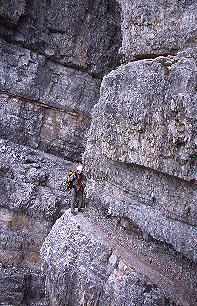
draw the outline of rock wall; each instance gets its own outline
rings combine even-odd
[[[68,170],[75,168],[77,162],[81,162],[86,143],[86,135],[90,125],[92,107],[98,102],[100,85],[103,75],[118,65],[119,59],[118,50],[121,44],[120,15],[120,7],[116,1],[60,1],[3,0],[0,4],[0,150],[0,217],[2,229],[1,236],[0,305],[50,305],[45,296],[44,283],[45,279],[40,270],[40,259],[39,252],[43,242],[57,218],[59,218],[70,205],[71,194],[67,194],[61,185]]]
[[[38,0],[33,1],[27,0],[21,1],[3,0],[0,9],[2,27],[1,28],[1,34],[6,40],[13,41],[22,45],[43,55],[67,66],[70,66],[80,70],[85,70],[93,75],[100,76],[109,71],[112,67],[117,65],[118,57],[118,50],[121,44],[120,17],[120,8],[118,4],[115,0],[101,1],[79,0],[74,1],[54,0],[45,0],[41,2]],[[11,5],[12,9],[8,9]]]
[[[131,60],[156,57],[160,55],[176,55],[178,51],[184,50],[188,48],[196,48],[196,43],[195,37],[196,35],[196,25],[195,18],[197,10],[196,5],[193,0],[181,0],[177,2],[170,0],[165,1],[159,0],[142,0],[138,1],[132,0],[118,0],[122,9],[122,24],[121,28],[123,37],[121,51],[122,54],[127,61]]]
[[[52,305],[135,305],[146,305],[154,301],[155,305],[167,305],[169,301],[164,295],[162,291],[144,276],[129,265],[126,259],[119,256],[118,249],[119,245],[114,243],[115,235],[109,237],[110,234],[103,231],[103,228],[99,228],[95,221],[94,225],[86,216],[79,215],[74,218],[68,211],[55,225],[46,240],[42,251],[42,255],[46,262],[47,277],[46,286]]]
[[[94,120],[92,125],[89,139],[89,143],[93,142],[92,137],[97,142],[102,154],[113,160],[129,164],[133,163],[169,174],[190,181],[196,179],[196,115],[195,111],[196,103],[195,97],[196,71],[196,60],[193,58],[178,57],[170,58],[159,57],[154,60],[144,60],[122,66],[116,70],[107,75],[102,82],[100,99],[94,111]]]
[[[1,136],[19,143],[43,150],[47,152],[55,154],[67,159],[79,161],[84,150],[85,146],[85,134],[90,124],[90,113],[93,106],[97,101],[99,90],[100,80],[96,79],[85,73],[57,64],[43,56],[21,47],[1,40],[1,79],[0,83],[2,116],[1,114]]]
[[[67,210],[65,214],[56,222],[51,231],[45,240],[41,251],[43,260],[43,268],[46,274],[46,288],[51,305],[130,305],[156,305],[160,306],[175,305],[195,305],[196,300],[195,285],[195,277],[196,269],[194,265],[188,265],[188,262],[175,256],[167,247],[154,241],[147,241],[141,238],[140,233],[133,228],[127,231],[126,227],[121,227],[113,220],[100,216],[94,210],[93,212],[87,211],[74,216]]]
[[[0,273],[0,304],[7,303],[10,305],[37,305],[45,305],[45,301],[44,276],[40,272],[40,259],[39,252],[45,238],[49,232],[56,219],[60,217],[63,213],[70,205],[70,199],[71,195],[66,194],[62,184],[66,172],[74,167],[72,163],[48,154],[2,139],[0,142],[0,190],[1,197],[0,204],[0,214],[1,234],[0,257],[1,266]]]
[[[167,58],[159,57],[154,60],[144,60],[124,65],[107,75],[102,82],[100,99],[94,110],[93,119],[87,144],[85,158],[87,169],[91,174],[92,179],[88,185],[87,191],[92,203],[101,203],[110,214],[131,219],[135,224],[147,232],[155,238],[168,243],[192,259],[196,260],[196,175],[197,171],[196,162],[196,116],[195,112],[196,106],[195,93],[196,61],[192,58]],[[165,73],[164,66],[170,67],[169,74]],[[97,179],[99,184],[97,189]]]
[[[44,276],[40,276],[40,271],[31,270],[33,269],[17,268],[12,266],[6,267],[3,264],[0,271],[0,283],[1,301],[1,305],[24,305],[22,306],[29,305],[38,305],[47,306],[48,304],[45,297],[45,280]]]
[[[5,305],[126,305],[196,305],[195,281],[196,239],[196,94],[196,71],[195,20],[196,4],[191,1],[127,1],[103,0],[99,1],[81,0],[74,1],[2,0],[0,6],[0,59],[0,149],[1,155],[0,176],[1,211],[0,216],[2,228],[0,288],[0,304]],[[85,201],[87,208],[83,214],[71,215],[68,209],[71,195],[66,194],[61,185],[66,171],[81,161],[84,150],[84,165],[88,178]],[[41,261],[39,253],[42,246],[43,275],[40,270]]]
[[[86,212],[72,217],[68,211],[56,222],[42,247],[43,268],[46,273],[46,287],[49,299],[53,305],[195,305],[197,300],[195,289],[196,284],[194,262],[196,262],[197,237],[196,218],[196,175],[197,171],[196,156],[197,148],[196,135],[196,49],[195,40],[196,26],[194,20],[196,5],[191,1],[118,1],[122,10],[121,30],[123,38],[120,50],[123,64],[103,77],[101,85],[99,102],[94,106],[86,148],[83,160],[88,180],[86,188]]]
[[[0,134],[3,139],[8,139],[16,143],[31,147],[32,148],[41,150],[71,161],[80,161],[85,148],[86,138],[86,132],[90,124],[90,118],[80,114],[62,111],[54,108],[50,108],[43,104],[37,102],[33,102],[19,97],[2,93],[0,96],[1,114],[0,123]]]
[[[101,86],[101,94],[99,102],[95,107],[85,155],[86,168],[91,177],[87,190],[88,195],[93,203],[104,206],[107,213],[120,217],[126,217],[153,237],[169,244],[190,258],[196,260],[196,191],[196,175],[197,171],[196,156],[197,149],[196,138],[196,105],[195,94],[196,62],[194,58],[177,57],[173,58],[167,58],[159,57],[154,60],[142,60],[122,66],[105,77]],[[166,75],[165,65],[170,68]]]

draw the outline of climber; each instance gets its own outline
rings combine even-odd
[[[84,191],[86,178],[82,170],[83,170],[82,165],[80,165],[76,168],[78,169],[71,172],[74,172],[72,173],[70,178],[72,181],[72,186],[70,189],[72,188],[74,193],[74,198],[71,204],[71,213],[74,214],[75,212],[75,208],[78,208],[78,211],[83,211],[83,193]]]

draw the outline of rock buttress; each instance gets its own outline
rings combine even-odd
[[[166,58],[160,57],[154,60],[143,60],[122,66],[105,77],[102,83],[99,103],[95,107],[86,150],[84,157],[86,169],[89,173],[90,179],[87,185],[87,196],[91,205],[103,208],[106,214],[114,216],[128,218],[138,226],[154,238],[172,245],[176,250],[183,253],[191,259],[196,261],[196,172],[196,111],[195,90],[196,62],[194,58]],[[169,74],[165,73],[166,64],[169,69]]]
[[[196,303],[195,280],[193,265],[196,260],[196,128],[196,91],[196,61],[194,12],[197,6],[191,1],[179,1],[179,3],[151,1],[151,5],[145,1],[118,1],[122,9],[122,28],[123,41],[120,51],[123,55],[122,63],[126,63],[104,77],[101,87],[99,102],[94,107],[84,159],[85,168],[88,178],[86,190],[86,204],[89,209],[84,215],[71,216],[68,211],[54,226],[42,248],[43,267],[47,275],[46,288],[52,305],[192,305]]]
[[[121,44],[120,15],[120,8],[117,2],[113,0],[105,1],[55,1],[3,0],[0,4],[0,80],[0,124],[1,176],[0,187],[1,201],[2,249],[1,284],[5,282],[8,291],[2,293],[0,303],[7,303],[17,305],[44,305],[43,288],[43,279],[41,274],[36,281],[36,277],[40,272],[39,250],[52,225],[68,206],[70,195],[66,195],[61,188],[61,184],[68,170],[76,167],[75,162],[81,162],[86,142],[86,134],[90,124],[92,107],[98,102],[99,91],[101,79],[106,72],[117,66],[119,61],[118,50]],[[1,285],[1,292],[5,289]]]
[[[173,305],[191,305],[195,304],[195,290],[193,290],[195,275],[192,283],[192,267],[188,267],[188,262],[178,262],[175,257],[160,245],[153,243],[147,243],[143,240],[139,238],[138,234],[129,233],[122,228],[116,226],[114,222],[90,212],[80,213],[74,216],[68,211],[55,223],[50,233],[45,240],[41,252],[43,263],[43,268],[46,274],[46,289],[50,303],[50,305],[68,306],[87,305],[113,306],[156,305],[162,306]]]

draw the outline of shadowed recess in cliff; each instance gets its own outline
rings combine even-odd
[[[67,66],[88,71],[90,74],[101,77],[113,68],[118,65],[119,60],[118,51],[121,45],[122,39],[120,25],[120,5],[114,0],[91,1],[85,0],[72,0],[68,1],[60,0],[43,1],[35,0],[33,1],[26,0],[14,4],[15,19],[12,15],[12,21],[15,27],[14,30],[1,26],[1,35],[8,40],[22,45],[37,52],[45,55]],[[4,0],[0,7],[0,16],[6,16],[11,15],[7,4]],[[23,13],[23,18],[19,18]]]

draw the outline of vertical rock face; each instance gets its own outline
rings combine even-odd
[[[120,18],[120,9],[118,3],[114,0],[103,1],[75,0],[66,1],[62,0],[45,0],[41,2],[38,0],[34,1],[26,1],[26,6],[23,4],[23,18],[13,18],[12,23],[17,24],[14,30],[2,27],[1,32],[5,38],[19,43],[44,55],[64,64],[81,69],[86,70],[92,74],[101,76],[105,72],[109,71],[113,66],[117,64],[118,56],[116,56],[121,43]],[[24,1],[16,1],[19,3],[15,5],[15,11],[17,16],[22,15],[21,6]],[[0,12],[3,17],[8,13],[7,3],[3,1]]]
[[[9,268],[5,268],[3,265],[0,271],[0,288],[1,296],[0,300],[2,305],[38,305],[47,306],[47,302],[45,298],[45,294],[44,287],[45,289],[44,280],[45,282],[44,276],[41,276],[40,273],[30,269],[18,268],[11,266]]]
[[[196,115],[195,86],[196,64],[194,59],[181,58],[181,60],[160,58],[153,60],[143,60],[123,66],[112,72],[104,78],[101,88],[101,96],[99,102],[95,107],[85,155],[86,168],[91,174],[92,179],[88,185],[87,191],[92,203],[102,203],[108,213],[117,216],[128,218],[138,226],[155,238],[170,244],[178,251],[182,252],[190,258],[195,260],[196,240],[196,186],[195,182],[197,170],[196,163]],[[170,64],[169,74],[165,74],[165,67],[166,63]]]
[[[90,113],[93,106],[98,101],[98,93],[100,80],[96,79],[85,73],[57,64],[43,56],[37,54],[21,47],[6,42],[1,40],[1,76],[0,87],[1,95],[0,99],[1,107],[1,125],[0,132],[2,137],[13,141],[49,152],[71,160],[79,161],[84,150],[86,140],[85,135],[90,123]]]
[[[24,15],[26,7],[26,0],[19,0],[15,1],[11,0],[2,0],[0,6],[0,10],[1,24],[4,24],[10,27],[12,27],[16,26],[19,21],[20,18]]]
[[[72,161],[77,161],[81,160],[81,156],[84,151],[85,143],[86,139],[85,134],[90,124],[90,118],[83,115],[58,110],[54,108],[50,108],[43,104],[35,102],[33,103],[28,100],[26,100],[5,94],[1,94],[0,97],[1,112],[0,125],[0,136],[5,139],[8,139],[16,143],[21,144],[53,154]]]
[[[55,63],[44,56],[40,55],[25,48],[11,44],[1,40],[1,51],[0,55],[1,59],[1,69],[2,73],[1,78],[0,89],[9,93],[10,94],[33,100],[61,110],[65,110],[71,112],[80,113],[89,116],[93,105],[97,102],[98,96],[98,90],[100,85],[100,81],[92,77],[88,74],[69,68],[65,67],[60,64]]]
[[[81,162],[86,142],[86,134],[90,124],[92,107],[98,102],[100,84],[102,76],[118,64],[118,50],[121,44],[120,15],[120,6],[115,0],[103,1],[47,1],[13,0],[6,1],[2,0],[0,4],[0,132],[0,159],[0,217],[2,228],[0,290],[0,304],[13,305],[49,305],[45,298],[44,289],[44,278],[40,271],[40,260],[39,251],[44,239],[54,223],[70,205],[71,194],[65,193],[61,185],[68,170],[76,167],[76,162]]]
[[[161,55],[174,55],[179,51],[188,48],[196,47],[196,43],[195,39],[197,30],[196,26],[195,17],[197,12],[197,8],[195,2],[191,0],[183,0],[176,2],[170,0],[164,1],[153,0],[149,1],[143,0],[138,1],[132,0],[118,0],[122,8],[123,21],[122,24],[122,32],[123,38],[121,52],[125,57],[128,60],[136,59]]]
[[[90,145],[93,143],[100,148],[102,154],[113,160],[129,164],[133,163],[147,167],[182,178],[188,181],[196,179],[196,154],[197,150],[196,137],[196,105],[195,92],[197,67],[195,58],[169,58],[159,57],[154,60],[145,60],[139,61],[122,66],[105,77],[102,83],[100,100],[94,111],[94,118],[90,134],[89,140]]]
[[[89,127],[91,109],[98,100],[98,96],[101,76],[117,64],[118,58],[118,52],[121,42],[120,19],[120,11],[118,3],[114,0],[97,2],[98,1],[83,1],[35,1],[15,1],[12,6],[12,1],[0,3],[1,24],[1,60],[1,78],[0,91],[10,95],[10,100],[14,97],[19,98],[18,108],[20,108],[20,98],[30,99],[31,104],[40,103],[58,110],[63,110],[66,114],[52,111],[45,116],[43,107],[38,110],[40,123],[37,121],[37,130],[43,125],[51,125],[53,130],[48,138],[40,131],[36,131],[37,139],[32,146],[74,161],[80,161],[85,145],[85,133]],[[9,139],[10,129],[3,124],[2,136]],[[25,123],[20,123],[20,129],[26,130]],[[24,144],[28,143],[25,139],[18,142]],[[73,119],[69,112],[76,114]],[[18,121],[24,121],[21,117]],[[21,130],[19,134],[25,134]],[[96,76],[94,79],[90,74]],[[47,129],[43,127],[44,133]],[[32,134],[35,133],[32,127]]]
[[[195,281],[188,264],[196,260],[197,237],[196,220],[197,215],[196,206],[196,154],[197,150],[196,137],[196,66],[194,38],[195,27],[193,22],[195,5],[191,2],[181,1],[177,3],[152,1],[149,5],[144,1],[119,1],[122,8],[122,29],[123,39],[121,51],[126,61],[140,59],[121,66],[104,77],[101,86],[99,101],[94,107],[84,159],[85,169],[89,178],[86,187],[86,204],[90,210],[83,216],[70,216],[68,212],[56,223],[43,245],[42,252],[47,279],[46,283],[50,301],[54,304],[70,304],[83,305],[94,302],[100,305],[193,305],[196,299],[196,294],[193,289]],[[184,285],[189,283],[189,288],[184,292]],[[179,283],[174,284],[174,279],[179,279]],[[168,287],[177,289],[171,291]],[[56,242],[57,235],[60,242]]]
[[[65,209],[69,207],[70,195],[68,195],[62,187],[63,178],[68,170],[73,168],[74,165],[51,155],[40,152],[5,140],[0,140],[0,215],[1,235],[0,258],[1,263],[0,276],[0,304],[9,303],[9,305],[40,305],[44,305],[44,277],[40,272],[40,258],[39,253],[43,242],[55,220],[61,216]]]
[[[135,1],[43,0],[30,0],[6,1],[0,2],[0,75],[0,220],[2,228],[0,287],[0,304],[5,305],[112,305],[196,305],[194,285],[195,271],[192,261],[196,261],[196,139],[196,84],[195,25],[194,20],[196,5],[191,1]],[[68,209],[71,194],[66,194],[62,187],[62,182],[66,172],[76,166],[75,162],[80,162],[86,145],[84,163],[88,178],[85,201],[89,209],[83,214],[71,215]],[[41,245],[44,275],[40,272],[41,261],[39,254]],[[122,56],[122,62],[128,64],[119,66],[119,52]],[[105,74],[103,79],[99,98],[100,81]]]

